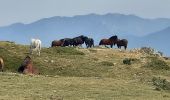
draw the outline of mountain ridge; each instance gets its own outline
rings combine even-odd
[[[117,35],[121,38],[128,38],[130,42],[129,43],[129,47],[132,48],[142,46],[144,46],[139,42],[144,41],[143,44],[147,45],[145,37],[151,37],[148,35],[158,32],[161,34],[159,31],[163,30],[168,27],[170,27],[170,19],[166,18],[162,18],[150,19],[139,17],[135,15],[128,15],[116,13],[110,13],[102,15],[91,13],[93,14],[82,15],[78,15],[70,17],[60,16],[56,16],[48,18],[44,18],[28,24],[18,23],[3,27],[0,27],[0,31],[1,35],[0,40],[9,40],[14,41],[18,43],[24,44],[28,44],[30,40],[30,38],[40,38],[43,42],[43,46],[50,46],[52,40],[55,40],[63,38],[71,38],[80,35],[85,35],[94,38],[95,42],[95,45],[98,45],[98,42],[103,38],[108,38],[113,35]],[[163,38],[159,39],[162,43],[166,43],[168,40],[165,41],[166,36]],[[158,44],[152,39],[148,39],[154,41],[154,45]]]

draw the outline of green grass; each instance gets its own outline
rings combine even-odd
[[[89,77],[91,78],[83,77],[60,77],[58,76],[54,77],[36,76],[32,76],[13,74],[2,74],[0,75],[1,81],[0,79],[1,92],[0,99],[16,100],[20,99],[18,100],[28,99],[35,100],[40,99],[45,100],[49,100],[53,98],[55,100],[80,100],[82,99],[89,100],[93,99],[98,100],[128,100],[126,99],[135,100],[168,100],[170,96],[170,94],[164,91],[160,92],[155,90],[151,87],[147,85],[142,84],[138,82],[130,82],[123,80],[119,80],[111,78],[105,78]]]
[[[140,53],[138,54],[127,51],[122,52],[118,50],[105,48],[97,48],[85,49],[70,47],[42,48],[41,55],[40,57],[35,54],[30,55],[32,59],[34,67],[38,68],[41,74],[40,76],[33,76],[18,74],[17,69],[20,65],[23,60],[29,53],[29,46],[25,45],[19,45],[14,43],[8,42],[0,42],[0,57],[4,58],[5,66],[5,72],[0,73],[0,88],[1,86],[0,95],[0,99],[15,100],[24,100],[22,99],[35,100],[39,99],[46,100],[82,100],[122,100],[169,100],[170,96],[169,91],[162,90],[157,92],[152,82],[153,77],[160,77],[169,81],[170,79],[170,70],[164,70],[152,69],[154,68],[161,67],[165,65],[168,66],[170,65],[170,61],[166,59],[166,61],[161,58],[155,58],[153,63],[153,58],[149,55],[145,56]],[[129,58],[133,59],[132,64],[128,65],[122,63],[125,58]],[[148,67],[152,65],[155,67]]]

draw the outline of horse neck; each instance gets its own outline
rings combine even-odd
[[[108,40],[112,43],[115,43],[116,41],[117,40],[110,39]]]

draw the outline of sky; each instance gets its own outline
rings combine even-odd
[[[30,23],[43,18],[47,18],[55,16],[67,16],[84,15],[92,13],[100,14],[115,13],[127,14],[132,14],[145,18],[170,18],[170,0],[0,0],[0,26],[4,26],[9,25],[15,23],[26,23],[24,24]]]

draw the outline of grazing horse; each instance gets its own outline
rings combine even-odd
[[[37,39],[31,39],[30,50],[30,54],[33,54],[33,50],[34,52],[35,50],[40,57],[41,45],[41,40]]]
[[[3,73],[4,66],[4,62],[2,58],[0,56],[0,69]]]
[[[89,48],[90,46],[90,49],[93,45],[94,48],[94,40],[91,38],[87,38],[89,37],[85,38],[85,43],[87,48]]]
[[[125,50],[126,50],[128,44],[128,40],[124,39],[120,39],[122,40],[118,39],[116,45],[117,43],[117,47],[121,49],[121,46],[124,46]]]
[[[20,73],[27,74],[39,74],[38,70],[33,67],[32,61],[30,57],[28,56],[26,56],[26,57],[21,64],[21,65],[18,69],[19,74]]]
[[[114,45],[115,45],[118,39],[119,38],[115,35],[116,36],[113,36],[108,39],[102,39],[99,44],[100,45],[106,45],[104,46],[109,45],[110,45],[111,49],[113,46]]]
[[[51,47],[62,46],[63,46],[65,39],[59,39],[61,40],[56,40],[52,41]]]

